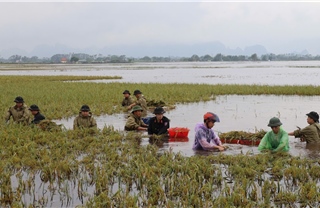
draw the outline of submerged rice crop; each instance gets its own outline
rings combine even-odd
[[[84,131],[71,131],[49,132],[36,128],[14,125],[8,125],[2,131],[1,142],[0,200],[1,206],[21,207],[30,206],[71,206],[82,205],[86,207],[114,206],[119,207],[147,207],[151,206],[160,207],[168,206],[181,207],[195,206],[200,207],[228,207],[232,206],[241,207],[273,206],[290,204],[292,206],[319,206],[319,192],[317,186],[319,182],[318,170],[320,161],[299,158],[283,154],[261,154],[253,156],[245,155],[219,155],[185,157],[180,154],[169,151],[159,154],[157,145],[139,146],[139,140],[144,139],[138,134],[130,134],[126,136],[122,133],[107,127],[94,134]]]

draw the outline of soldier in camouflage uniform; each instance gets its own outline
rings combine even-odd
[[[96,121],[93,117],[91,111],[90,113],[90,109],[88,105],[83,105],[80,110],[79,114],[74,120],[73,128],[74,130],[79,129],[89,128],[92,129],[97,129],[97,125]]]
[[[126,123],[125,126],[125,130],[129,131],[140,130],[147,130],[148,125],[143,122],[141,118],[141,114],[143,110],[139,105],[132,107],[132,111],[128,118]]]
[[[17,104],[9,108],[6,114],[5,119],[6,122],[9,122],[10,118],[11,117],[12,117],[14,122],[20,124],[28,125],[31,121],[31,116],[27,106],[24,102],[23,98],[21,96],[17,96],[14,101]]]
[[[124,98],[122,102],[122,106],[125,107],[127,107],[131,105],[133,102],[133,101],[130,95],[131,95],[129,91],[127,90],[126,90],[123,92]]]
[[[136,95],[137,100],[127,108],[130,109],[134,106],[139,105],[143,110],[141,116],[143,118],[147,116],[147,104],[146,100],[142,94],[143,93],[139,90],[135,90],[134,93],[135,97]]]
[[[300,138],[301,142],[307,141],[305,142],[308,143],[320,143],[320,132],[319,117],[318,113],[312,111],[309,113],[305,115],[309,116],[307,118],[307,122],[309,125],[302,129],[299,129],[292,132],[288,133],[289,136],[295,136],[295,138]]]

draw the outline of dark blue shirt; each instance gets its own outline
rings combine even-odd
[[[34,115],[34,118],[31,123],[34,124],[39,124],[41,120],[44,120],[45,118],[43,115],[38,112],[38,113]]]
[[[149,122],[148,130],[148,134],[150,135],[154,134],[157,135],[168,134],[168,128],[170,128],[170,121],[167,117],[163,116],[163,118],[158,122],[156,118],[157,117],[152,117]]]

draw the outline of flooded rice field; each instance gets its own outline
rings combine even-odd
[[[193,83],[216,84],[248,84],[271,85],[319,85],[320,75],[320,61],[302,61],[296,62],[292,61],[290,62],[195,62],[187,63],[183,62],[161,63],[145,63],[123,64],[105,64],[83,65],[78,64],[68,65],[61,64],[51,65],[6,65],[0,66],[0,75],[56,75],[109,76],[122,76],[122,80],[97,80],[92,82],[119,82],[142,83]]]
[[[193,83],[216,84],[243,84],[274,85],[320,85],[320,61],[312,61],[286,62],[193,62],[187,63],[183,62],[161,63],[104,64],[95,64],[89,65],[85,64],[26,65],[0,65],[0,75],[43,75],[52,76],[56,75],[91,76],[122,76],[121,80],[92,80],[87,82],[119,82],[124,83],[123,89],[126,89],[125,83]],[[215,131],[222,133],[235,130],[253,132],[261,129],[268,130],[267,123],[271,117],[276,116],[280,118],[283,124],[283,128],[288,132],[295,130],[297,126],[302,127],[306,126],[306,113],[318,110],[319,96],[313,96],[250,96],[227,95],[229,96],[217,96],[215,101],[186,104],[178,104],[175,109],[169,111],[165,114],[171,121],[171,127],[186,127],[190,129],[188,141],[180,142],[167,142],[160,145],[163,150],[171,148],[176,152],[180,151],[185,155],[190,156],[198,153],[191,150],[194,137],[194,128],[195,124],[202,121],[202,115],[207,111],[213,111],[220,116],[221,122],[214,127]],[[127,114],[106,115],[95,117],[101,130],[105,125],[112,125],[116,129],[123,130]],[[298,139],[290,138],[291,155],[302,155],[314,157],[316,153],[305,149],[305,143],[300,143]],[[232,147],[224,154],[237,154],[243,152],[257,153],[257,148],[239,145],[229,145]],[[74,117],[68,119],[56,120],[57,123],[62,124],[68,129],[72,128]],[[148,144],[147,137],[141,144]],[[153,116],[151,111],[148,116]],[[122,96],[120,91],[118,96]]]
[[[156,143],[164,154],[158,154],[153,150],[148,138],[143,138],[135,149],[124,141],[125,148],[109,147],[110,143],[98,144],[103,150],[103,154],[94,155],[80,155],[74,161],[82,161],[79,165],[72,166],[73,158],[63,161],[54,161],[59,167],[54,167],[43,160],[40,169],[20,169],[17,173],[4,167],[0,181],[3,186],[1,190],[2,203],[11,207],[81,207],[85,206],[90,207],[172,207],[214,207],[212,203],[220,204],[220,207],[228,207],[232,201],[234,207],[243,207],[251,201],[251,207],[271,207],[275,206],[306,207],[318,207],[320,195],[318,190],[319,184],[319,160],[309,161],[286,157],[277,158],[272,154],[266,158],[264,154],[259,154],[257,147],[237,144],[227,144],[230,148],[222,154],[215,152],[192,151],[192,146],[195,134],[194,129],[195,124],[203,121],[202,116],[205,112],[210,111],[218,114],[221,121],[213,127],[217,134],[232,131],[243,131],[254,132],[262,129],[269,132],[268,122],[271,117],[279,117],[283,124],[283,128],[288,132],[307,125],[306,114],[312,111],[318,111],[320,96],[232,95],[218,96],[212,101],[183,104],[177,104],[174,109],[168,110],[165,114],[171,121],[171,127],[188,127],[190,131],[187,139],[166,141]],[[69,75],[120,76],[124,79],[110,81],[123,83],[123,89],[127,89],[125,83],[187,83],[232,84],[293,85],[319,85],[320,62],[284,62],[224,63],[188,63],[132,64],[72,65],[0,65],[0,75]],[[290,136],[290,155],[306,158],[319,159],[319,146],[311,145],[311,147]],[[110,115],[95,116],[99,130],[109,125],[122,132],[128,113]],[[68,119],[54,120],[58,124],[62,124],[68,129],[72,129],[74,116]],[[75,134],[73,139],[65,139],[91,144]],[[219,155],[215,159],[216,164],[207,165],[212,155]],[[41,152],[34,155],[43,159],[49,157],[47,149],[42,149],[47,157],[40,157]],[[208,155],[208,157],[189,157],[197,154]],[[59,145],[59,154],[65,153]],[[237,155],[236,161],[228,155]],[[67,147],[77,148],[73,143]],[[139,145],[147,147],[142,151]],[[267,166],[270,162],[275,165],[271,167]],[[111,82],[100,80],[92,82]],[[153,116],[151,110],[147,116]],[[69,131],[71,137],[74,131]],[[90,141],[95,144],[93,137]],[[16,161],[21,158],[13,157]],[[122,98],[121,91],[118,98]],[[252,160],[247,159],[250,154]]]
[[[167,150],[171,147],[174,152],[180,152],[186,156],[191,156],[195,154],[205,154],[202,152],[196,152],[192,150],[195,132],[194,131],[195,124],[202,121],[202,115],[207,111],[211,111],[217,113],[221,121],[214,126],[214,130],[219,133],[234,131],[243,131],[254,132],[262,129],[266,131],[272,130],[267,125],[271,117],[278,116],[283,124],[282,128],[288,132],[296,130],[297,126],[302,127],[307,126],[306,117],[306,113],[319,110],[320,96],[276,96],[272,95],[266,96],[250,96],[229,95],[225,96],[217,96],[216,100],[205,102],[186,104],[178,104],[175,109],[169,110],[164,114],[171,120],[170,127],[186,127],[190,129],[188,136],[188,140],[180,141],[171,140],[159,144],[160,150]],[[319,157],[319,151],[308,147],[297,138],[290,137],[290,154],[296,156],[310,157],[313,158]],[[113,115],[106,115],[95,117],[99,128],[101,129],[106,125],[112,125],[115,129],[123,131],[127,113]],[[255,154],[259,153],[257,147],[233,144],[227,144],[230,148],[223,154],[235,154],[246,153]],[[55,120],[59,124],[63,124],[67,129],[72,129],[74,117],[69,119]],[[144,138],[141,145],[145,145],[149,143],[149,138]],[[151,111],[148,116],[153,116]]]

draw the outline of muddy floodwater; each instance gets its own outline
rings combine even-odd
[[[203,112],[210,111],[217,113],[221,121],[214,126],[214,130],[219,133],[234,131],[243,131],[254,132],[262,129],[266,131],[272,130],[267,125],[270,118],[274,116],[279,117],[283,125],[282,127],[288,132],[296,130],[298,126],[303,128],[308,125],[306,121],[307,118],[306,113],[319,110],[320,96],[277,96],[273,95],[263,96],[250,96],[228,95],[226,96],[217,96],[215,101],[203,102],[187,104],[178,104],[175,109],[167,111],[165,114],[171,121],[171,127],[186,127],[190,129],[187,141],[170,141],[159,144],[160,150],[167,150],[171,147],[174,152],[181,152],[183,155],[190,156],[197,154],[203,154],[203,152],[196,152],[192,150],[195,134],[194,129],[195,124],[202,121]],[[313,158],[319,157],[319,153],[318,149],[306,147],[306,143],[301,143],[298,138],[290,137],[290,154],[296,156],[310,157]],[[101,130],[105,125],[112,125],[116,129],[122,131],[125,124],[127,113],[122,114],[95,116],[98,126]],[[259,153],[256,146],[248,146],[237,144],[227,144],[230,148],[223,154],[238,154],[242,153],[255,154]],[[68,129],[72,129],[73,121],[74,117],[68,119],[56,120],[57,123],[62,124]],[[149,138],[143,138],[142,145],[149,144]],[[150,111],[148,116],[153,116]]]
[[[0,75],[38,75],[51,76],[55,75],[96,76],[122,76],[121,80],[94,80],[89,82],[123,82],[123,89],[127,89],[126,83],[189,83],[222,84],[294,85],[320,85],[320,61],[314,61],[299,62],[241,62],[172,63],[107,64],[83,65],[65,65],[61,64],[53,65],[0,65]],[[171,121],[170,127],[186,127],[190,129],[187,139],[181,141],[173,140],[157,143],[161,152],[169,150],[180,153],[185,156],[216,154],[221,154],[217,152],[192,151],[195,133],[194,128],[196,124],[203,121],[203,114],[208,111],[218,114],[221,122],[215,124],[214,129],[218,134],[233,131],[241,131],[254,132],[262,129],[266,131],[272,130],[267,125],[270,118],[275,116],[280,118],[283,124],[282,128],[288,132],[295,131],[298,127],[307,127],[306,114],[312,111],[319,111],[320,96],[287,96],[265,95],[226,95],[224,96],[216,96],[215,100],[185,104],[176,104],[175,109],[168,110],[165,114]],[[57,193],[49,191],[49,183],[42,183],[40,172],[34,175],[35,186],[34,193],[24,194],[23,199],[24,204],[31,204],[38,201],[43,196],[49,198],[46,206],[54,207],[79,206],[84,203],[78,197],[76,190],[78,186],[67,180],[63,185],[67,188],[73,186],[73,190],[66,192],[71,194],[68,198],[61,192]],[[289,153],[294,156],[298,156],[310,158],[320,158],[320,146],[308,146],[297,138],[291,136],[289,140],[290,149]],[[95,116],[99,130],[106,126],[113,126],[116,130],[123,131],[128,113],[119,113],[119,114]],[[233,155],[242,154],[254,155],[259,153],[257,146],[248,146],[237,144],[226,144],[230,147],[223,154]],[[53,120],[58,124],[62,124],[68,129],[72,129],[75,116],[67,119]],[[95,186],[88,186],[85,190],[88,194],[84,201],[91,197],[95,191]],[[12,185],[14,190],[20,184],[16,176],[11,176]],[[149,138],[142,138],[141,145],[149,145]],[[29,177],[27,171],[24,175],[24,181]],[[122,90],[119,94],[119,100],[122,100]],[[118,190],[111,187],[113,194]],[[151,110],[147,116],[153,116]],[[68,201],[70,197],[73,201]]]

